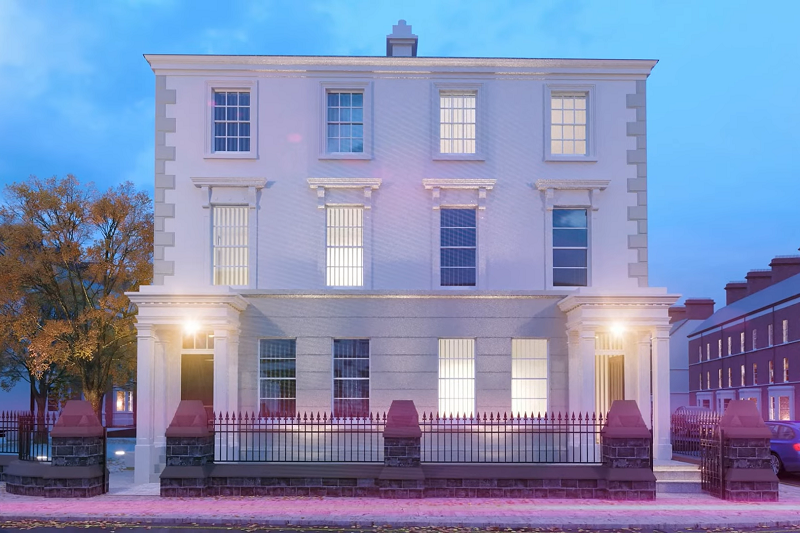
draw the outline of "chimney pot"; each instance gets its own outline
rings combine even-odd
[[[800,274],[800,256],[777,256],[769,263],[772,270],[772,283],[777,283],[795,275]]]
[[[417,52],[418,36],[412,33],[412,27],[407,24],[405,20],[399,20],[397,25],[393,25],[393,34],[387,35],[386,42],[387,49],[386,53],[387,57],[417,57]]]
[[[693,298],[691,299],[687,299],[684,303],[686,310],[686,314],[685,318],[689,320],[704,320],[710,317],[714,312],[715,302],[713,299],[705,298]]]

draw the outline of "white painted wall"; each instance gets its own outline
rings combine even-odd
[[[176,90],[176,105],[167,105],[167,116],[176,119],[176,133],[166,133],[166,145],[176,147],[176,160],[166,163],[166,173],[176,175],[176,189],[166,191],[166,202],[176,204],[175,218],[166,219],[166,232],[175,231],[175,246],[166,248],[165,259],[175,261],[175,275],[165,278],[168,286],[198,289],[210,283],[209,210],[202,207],[204,192],[192,185],[191,177],[259,177],[268,179],[268,186],[259,193],[258,211],[257,262],[259,289],[324,289],[324,256],[318,252],[324,241],[324,221],[317,207],[316,193],[308,188],[308,177],[367,177],[383,179],[383,184],[373,195],[373,289],[420,290],[435,288],[431,240],[436,230],[430,192],[421,187],[422,178],[488,178],[498,182],[487,195],[483,237],[478,252],[486,260],[486,290],[545,290],[545,215],[542,194],[531,185],[538,179],[597,179],[611,181],[606,191],[596,193],[597,208],[591,219],[591,285],[615,291],[636,289],[636,280],[628,277],[628,263],[637,261],[636,252],[628,248],[628,235],[637,233],[635,223],[627,220],[627,207],[636,205],[636,194],[627,192],[627,179],[635,177],[635,166],[626,164],[627,150],[634,149],[635,139],[626,135],[626,123],[635,120],[635,110],[626,108],[626,95],[637,92],[634,78],[621,76],[608,80],[587,71],[584,77],[548,81],[531,76],[505,77],[479,72],[458,76],[436,67],[431,74],[381,74],[364,67],[363,72],[291,72],[291,66],[284,64],[282,73],[205,70],[156,70],[156,74],[167,74],[167,88]],[[205,159],[207,81],[229,78],[257,80],[259,151],[258,160]],[[370,82],[373,96],[372,130],[374,151],[372,160],[323,160],[319,159],[321,81],[347,81]],[[447,79],[482,83],[484,109],[482,131],[485,161],[436,161],[431,156],[433,83]],[[552,82],[594,85],[596,162],[543,162],[543,121],[545,84]]]

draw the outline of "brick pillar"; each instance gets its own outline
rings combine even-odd
[[[634,400],[615,400],[612,405],[605,425],[601,433],[603,466],[606,470],[606,485],[609,499],[620,500],[654,500],[656,492],[656,480],[650,464],[651,448],[651,435]]]
[[[214,434],[208,427],[208,416],[202,401],[198,400],[182,400],[179,405],[174,417],[166,431],[166,466],[160,477],[160,496],[177,497],[198,497],[206,495],[208,480],[214,457]]]
[[[384,432],[384,466],[378,481],[381,497],[392,498],[423,498],[424,476],[420,463],[421,451],[421,430],[419,424],[419,415],[412,400],[394,400],[390,407]]]
[[[88,401],[70,400],[66,404],[51,432],[51,465],[28,461],[17,461],[10,465],[7,474],[7,492],[14,494],[37,495],[56,498],[65,497],[91,497],[107,492],[107,477],[104,453],[105,431]]]
[[[735,501],[778,501],[779,481],[770,466],[770,446],[771,432],[766,426],[755,404],[748,400],[733,400],[729,404],[719,422],[723,440],[722,461],[724,476],[723,499]]]

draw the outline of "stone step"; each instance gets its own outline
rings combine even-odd
[[[686,493],[693,494],[702,493],[702,490],[700,481],[663,480],[662,480],[658,480],[656,484],[656,493]]]
[[[699,482],[701,479],[701,474],[699,469],[691,470],[658,470],[654,469],[654,473],[658,481],[694,481]]]

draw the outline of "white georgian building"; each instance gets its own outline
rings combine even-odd
[[[393,399],[413,399],[421,412],[485,412],[604,411],[614,398],[637,399],[647,421],[653,420],[657,458],[669,459],[669,308],[678,297],[648,286],[646,132],[645,84],[655,60],[609,60],[417,57],[417,38],[402,20],[387,38],[387,57],[146,55],[156,79],[155,282],[130,295],[138,307],[138,423],[136,482],[154,481],[164,464],[165,429],[180,400],[198,398],[217,411],[245,411],[266,414],[314,411],[348,415],[387,410]]]

